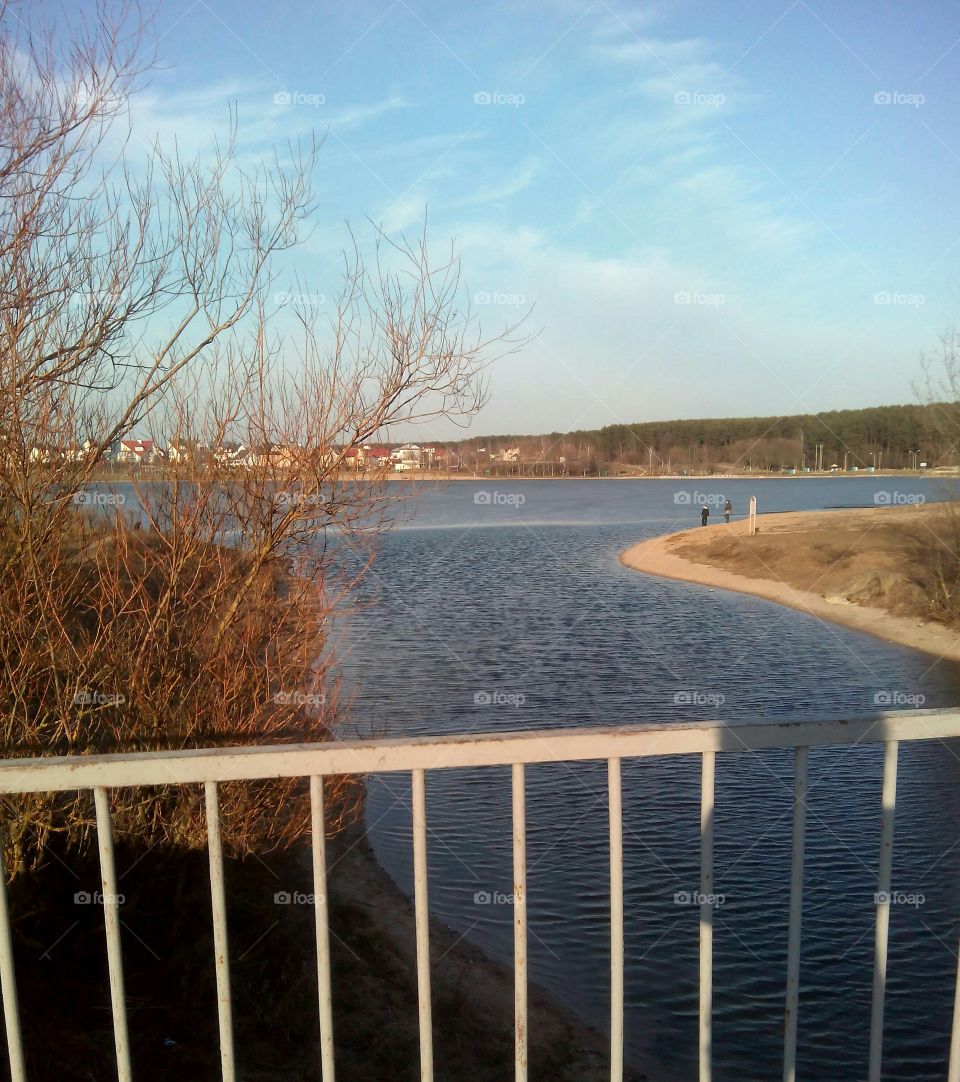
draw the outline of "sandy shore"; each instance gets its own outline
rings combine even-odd
[[[924,507],[884,508],[760,515],[757,536],[747,537],[745,520],[693,528],[642,542],[624,551],[619,560],[628,567],[641,572],[761,597],[812,615],[947,660],[960,661],[960,634],[943,625],[914,614],[924,607],[910,576],[911,545],[921,544],[930,516],[942,513],[933,505]]]

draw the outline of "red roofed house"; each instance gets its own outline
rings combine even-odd
[[[121,439],[115,460],[120,463],[138,464],[150,461],[154,448],[154,440]]]

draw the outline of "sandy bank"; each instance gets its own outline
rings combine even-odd
[[[884,508],[760,515],[757,536],[747,537],[745,520],[693,528],[638,543],[620,554],[622,564],[641,572],[757,596],[946,660],[960,661],[960,634],[923,616],[926,601],[917,579],[917,552],[931,545],[933,517],[942,514],[935,504],[922,507]]]

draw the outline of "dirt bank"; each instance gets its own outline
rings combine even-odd
[[[620,559],[625,565],[641,572],[754,595],[946,659],[960,662],[960,633],[935,619],[935,573],[928,558],[941,543],[953,520],[939,504],[906,507],[772,514],[758,517],[758,534],[749,537],[745,520],[690,529],[642,542],[622,552]]]

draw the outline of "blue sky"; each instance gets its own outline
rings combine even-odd
[[[459,5],[406,0],[328,4],[166,0],[156,19],[161,65],[132,107],[135,130],[199,150],[237,106],[242,152],[254,156],[313,127],[325,137],[318,176],[319,214],[299,267],[317,293],[332,297],[348,219],[366,244],[368,215],[390,231],[417,233],[425,208],[438,252],[453,238],[477,312],[492,331],[532,307],[527,327],[538,335],[525,349],[493,366],[490,402],[472,427],[475,432],[534,432],[683,416],[777,414],[912,401],[920,357],[960,312],[960,111],[956,108],[960,46],[960,10],[948,4],[762,2],[719,5],[688,1],[659,6],[578,0]]]

